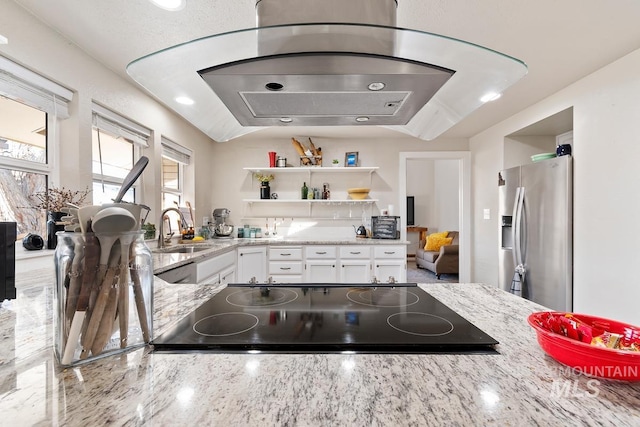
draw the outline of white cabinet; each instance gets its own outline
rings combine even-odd
[[[339,246],[339,281],[343,283],[368,283],[371,279],[371,247],[362,245],[355,245],[351,246]]]
[[[320,246],[310,245],[305,247],[305,281],[308,283],[336,283],[338,279],[336,267],[337,263],[337,248],[334,246]]]
[[[219,274],[219,278],[220,278],[219,282],[222,284],[227,284],[236,282],[236,271],[235,262],[234,265],[228,267],[222,270]]]
[[[244,283],[249,282],[254,276],[257,282],[264,283],[267,279],[267,250],[266,246],[249,246],[245,247],[237,248],[237,281],[240,283]]]
[[[406,282],[406,246],[402,245],[390,245],[388,246],[378,246],[374,247],[373,275],[379,282],[388,282],[392,278],[397,282]]]
[[[298,246],[271,246],[269,249],[269,256],[268,277],[275,283],[303,283],[302,247]]]
[[[305,265],[306,281],[308,283],[337,283],[336,270],[336,260],[307,260]]]
[[[232,268],[235,272],[235,264],[236,260],[235,251],[229,251],[229,252],[199,261],[195,264],[196,276],[196,283],[200,284],[215,285],[221,283],[221,272]]]

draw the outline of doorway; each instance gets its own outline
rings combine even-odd
[[[471,222],[470,205],[470,153],[466,151],[454,152],[401,152],[399,158],[399,184],[398,205],[400,209],[401,223],[401,240],[407,240],[406,222],[407,214],[406,207],[407,187],[407,169],[408,162],[413,160],[428,159],[435,161],[445,160],[457,167],[459,187],[457,191],[459,212],[457,228],[460,233],[460,250],[459,283],[465,283],[470,281],[470,257],[471,241],[470,236],[471,232],[470,227]]]

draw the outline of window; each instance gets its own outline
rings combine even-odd
[[[141,148],[148,147],[148,141],[151,131],[121,116],[94,103],[93,107],[92,154],[93,192],[93,204],[111,203],[120,189],[124,179],[134,165],[136,160],[140,155]],[[140,203],[139,185],[135,184],[123,197],[123,201]]]
[[[190,164],[190,160],[192,151],[164,137],[161,138],[162,148],[162,208],[163,210],[169,207],[183,206],[183,201],[184,167]],[[170,220],[169,227],[164,229],[178,230],[178,215],[171,211],[169,215]]]
[[[0,222],[16,222],[19,240],[28,232],[46,236],[46,212],[34,207],[39,201],[32,196],[37,193],[46,191],[52,180],[51,175],[54,169],[52,152],[57,148],[57,121],[69,117],[67,104],[72,98],[72,92],[27,69],[0,56]]]

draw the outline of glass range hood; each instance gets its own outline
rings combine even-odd
[[[210,36],[168,48],[133,61],[127,68],[128,74],[149,92],[216,141],[223,142],[271,126],[381,126],[428,140],[436,138],[486,102],[497,97],[527,73],[527,67],[523,62],[484,47],[439,35],[387,25],[395,23],[395,0],[354,0],[347,2],[339,0],[305,0],[310,7],[300,7],[301,0],[260,0],[257,5],[258,27]],[[323,10],[307,11],[320,3]],[[350,23],[330,21],[345,20]]]

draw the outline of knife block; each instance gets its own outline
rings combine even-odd
[[[15,276],[15,244],[17,232],[17,226],[16,222],[0,222],[0,303],[6,299],[16,299]]]

